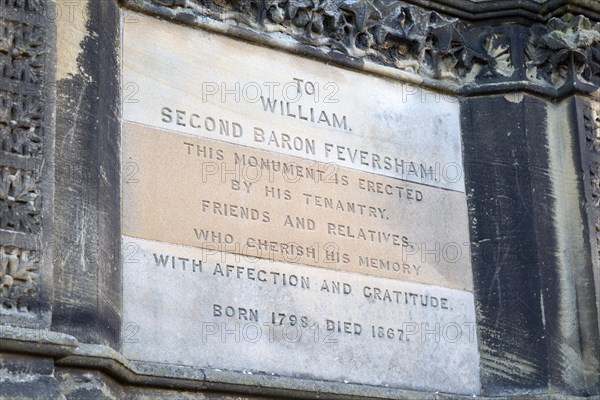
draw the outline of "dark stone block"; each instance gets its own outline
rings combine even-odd
[[[54,365],[52,359],[6,353],[0,353],[0,368],[1,372],[0,398],[8,400],[13,399],[62,399],[61,390],[54,376]]]
[[[531,168],[542,168],[542,156],[531,161],[534,151],[529,144],[528,129],[539,131],[547,119],[543,103],[530,97],[519,103],[507,101],[503,96],[463,100],[462,107],[463,135],[466,171],[466,184],[471,224],[472,255],[480,347],[482,386],[485,394],[539,390],[546,390],[549,376],[542,305],[541,263],[544,249],[538,245],[540,236],[544,237],[546,246],[552,246],[552,232],[540,230],[536,222],[537,207],[533,187],[535,178]]]
[[[597,320],[590,325],[588,312],[577,310],[576,303],[588,309],[594,301],[593,288],[590,284],[591,262],[581,265],[569,265],[569,253],[584,245],[584,235],[558,240],[562,227],[558,225],[556,213],[561,212],[557,202],[562,197],[561,207],[565,207],[566,197],[557,187],[563,179],[577,180],[551,163],[551,135],[571,138],[558,141],[578,143],[577,130],[573,120],[566,121],[563,128],[552,127],[557,109],[550,101],[525,95],[521,97],[496,96],[472,98],[462,102],[462,118],[467,192],[471,224],[472,256],[481,359],[482,388],[485,395],[538,392],[546,392],[551,389],[574,395],[598,394],[593,382],[586,378],[584,369],[597,367],[585,366],[586,352],[597,348],[589,338],[597,337]],[[571,149],[559,149],[561,156],[569,160],[579,160],[578,145]],[[568,203],[572,216],[584,219],[580,203]],[[575,116],[572,99],[562,104],[568,115]],[[576,183],[578,197],[583,199],[583,187]],[[589,260],[586,255],[579,255],[576,262]],[[567,239],[570,248],[561,250]]]
[[[119,176],[120,172],[119,153],[120,124],[119,105],[120,98],[118,57],[119,23],[118,7],[113,1],[89,2],[88,34],[82,44],[83,50],[78,60],[82,74],[58,82],[56,181],[55,236],[61,257],[55,268],[55,299],[52,325],[54,330],[70,333],[81,341],[118,347],[120,332],[121,299],[120,246]]]

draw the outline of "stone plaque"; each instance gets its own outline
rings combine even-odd
[[[131,359],[227,370],[460,393],[478,393],[479,377],[466,202],[462,165],[458,102],[409,86],[139,15],[134,23],[124,23],[122,165],[124,304],[125,321],[136,327],[124,339],[123,352]]]

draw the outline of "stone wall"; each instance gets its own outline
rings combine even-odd
[[[136,87],[122,80],[123,29],[148,17],[258,45],[450,97],[459,101],[474,301],[479,359],[480,391],[472,394],[485,398],[590,398],[600,395],[600,102],[600,5],[593,1],[414,1],[124,0],[0,0],[0,369],[0,398],[313,398],[472,398],[465,395],[281,375],[258,374],[127,359],[123,350],[138,328],[124,319],[123,262],[128,256],[122,245],[122,190],[128,161],[122,159],[123,103],[136,98]]]

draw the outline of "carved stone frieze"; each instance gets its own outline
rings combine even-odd
[[[44,10],[45,0],[0,0],[0,3],[8,7],[10,7],[16,10],[21,10],[31,12],[40,12]]]
[[[600,85],[600,23],[593,24],[589,19],[581,16],[574,17],[568,16],[562,19],[555,18],[549,21],[546,26],[533,26],[528,50],[529,62],[527,63],[528,74],[532,80],[541,79],[555,86],[563,85],[567,80],[576,80]]]
[[[435,78],[461,80],[474,72],[479,76],[510,74],[510,66],[506,64],[506,39],[500,34],[469,30],[457,19],[445,17],[436,12],[429,11],[397,1],[367,0],[290,0],[284,1],[252,0],[215,1],[145,0],[148,5],[152,3],[243,26],[266,33],[285,33],[300,43],[318,48],[327,52],[338,52],[352,57],[370,60],[384,65]]]
[[[30,171],[17,170],[4,166],[0,172],[0,229],[5,229],[22,232],[33,233],[39,232],[41,215],[41,202],[39,184],[39,177],[37,173]]]
[[[40,267],[39,259],[42,255],[42,173],[48,160],[43,147],[44,139],[44,125],[46,105],[44,96],[47,70],[46,62],[48,42],[47,25],[54,22],[45,16],[47,4],[45,0],[0,0],[0,296],[0,310],[4,314],[18,314],[40,308],[35,303],[40,290],[38,275]]]
[[[1,77],[9,79],[29,83],[41,83],[43,73],[44,59],[44,31],[42,27],[20,22],[5,20],[0,20],[0,55]]]
[[[595,224],[596,240],[598,251],[598,256],[600,260],[600,162],[596,161],[597,162],[593,162],[590,168],[593,202],[593,204],[596,209]]]
[[[36,285],[38,277],[38,262],[36,253],[28,250],[21,249],[17,247],[0,245],[0,308],[6,311],[21,312],[28,311],[30,302],[34,299],[36,292]]]
[[[553,18],[546,24],[517,28],[509,25],[489,26],[469,25],[462,21],[400,1],[364,0],[120,0],[125,4],[137,10],[177,19],[185,23],[200,23],[208,18],[261,34],[270,34],[288,38],[300,45],[310,46],[326,54],[336,53],[416,74],[432,83],[455,86],[517,83],[523,86],[534,86],[547,93],[578,81],[593,85],[599,85],[600,26],[581,16],[575,18],[567,16],[562,19]]]
[[[38,96],[25,95],[2,92],[0,92],[0,150],[4,152],[24,156],[30,156],[35,157],[41,155],[42,147],[42,135],[43,105]]]
[[[584,158],[588,160],[589,168],[590,185],[591,185],[589,204],[588,208],[595,226],[596,247],[599,263],[600,261],[600,102],[592,102],[584,109],[584,123],[586,146],[588,153]]]
[[[451,79],[463,82],[482,81],[496,78],[500,79],[511,77],[515,70],[510,57],[510,38],[507,33],[500,30],[491,33],[484,30],[469,29],[461,22],[453,22],[440,27],[434,28],[430,25],[427,35],[429,57],[422,58],[420,62],[426,69],[433,70],[434,74],[428,74],[434,78]]]

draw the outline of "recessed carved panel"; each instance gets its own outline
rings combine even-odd
[[[580,16],[574,17],[566,16],[562,19],[554,18],[545,26],[534,26],[531,31],[531,38],[528,51],[529,61],[527,65],[529,74],[532,79],[541,79],[555,86],[560,86],[568,80],[578,80],[598,84],[600,77],[600,23],[593,23],[587,18]]]
[[[46,0],[0,0],[0,110],[0,309],[3,314],[31,313],[38,308],[40,258],[42,254],[42,194],[41,186],[43,166],[51,162],[43,150],[45,110],[46,106],[44,93],[48,90],[45,86],[48,71],[45,64],[49,37],[47,27],[55,21],[46,17]]]
[[[0,3],[2,3],[8,7],[11,7],[17,10],[30,11],[34,12],[37,11],[42,11],[45,4],[45,0],[0,0]]]
[[[37,96],[22,95],[0,92],[0,149],[4,152],[10,153],[22,156],[37,156],[41,155],[42,147],[42,135],[43,105]]]
[[[27,83],[41,83],[43,74],[44,60],[44,40],[45,34],[42,27],[31,25],[24,23],[0,19],[0,59],[1,77]]]
[[[28,311],[28,302],[34,297],[37,290],[38,271],[38,261],[36,252],[26,250],[13,246],[0,245],[0,307],[5,310],[16,311]]]
[[[40,230],[41,208],[41,201],[39,185],[39,176],[36,172],[30,171],[17,170],[4,166],[0,172],[0,229],[5,229],[29,233],[36,233]]]

